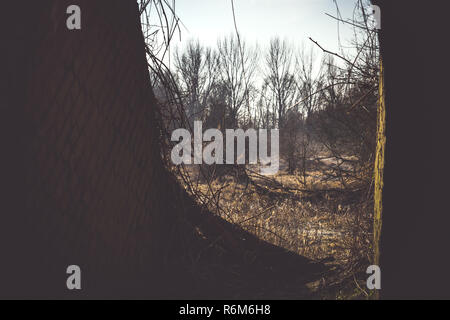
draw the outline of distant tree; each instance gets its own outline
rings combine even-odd
[[[228,110],[229,119],[234,128],[239,126],[239,119],[246,111],[248,116],[250,113],[250,102],[254,88],[252,83],[255,78],[255,73],[257,66],[257,55],[256,51],[248,46],[246,42],[234,35],[231,35],[217,40],[220,70],[220,82],[226,89],[226,103]]]
[[[211,49],[203,47],[198,41],[190,40],[182,52],[175,50],[175,72],[180,88],[187,116],[190,121],[199,120],[203,119],[206,111],[208,99],[217,80],[218,69],[219,67],[217,53]]]
[[[282,41],[278,38],[275,38],[270,41],[269,49],[265,57],[265,66],[266,72],[264,85],[269,89],[267,93],[272,96],[272,101],[274,105],[274,113],[277,117],[277,123],[280,130],[284,125],[285,117],[289,108],[293,103],[296,97],[296,81],[292,69],[293,65],[292,60],[292,49],[286,41]]]

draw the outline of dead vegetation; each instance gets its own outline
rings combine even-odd
[[[256,52],[238,36],[222,38],[217,49],[205,48],[198,42],[190,42],[185,51],[176,53],[174,70],[165,67],[160,57],[166,54],[154,49],[158,32],[148,27],[143,33],[152,40],[148,48],[150,68],[154,71],[154,91],[160,103],[159,113],[163,159],[180,184],[204,211],[226,221],[253,236],[293,254],[327,266],[319,277],[302,278],[298,288],[305,286],[304,292],[319,298],[367,298],[371,295],[365,290],[365,270],[372,259],[373,179],[376,123],[379,58],[376,33],[369,25],[365,1],[357,0],[355,7],[355,16],[345,21],[338,14],[337,19],[343,24],[351,24],[355,29],[353,52],[348,54],[331,52],[312,39],[311,49],[297,52],[285,42],[275,39],[271,42],[265,57],[265,65],[258,68]],[[206,128],[217,128],[222,131],[226,128],[278,128],[281,133],[280,171],[274,176],[260,175],[257,166],[191,165],[172,166],[169,153],[174,144],[170,138],[172,129],[185,128],[191,131],[194,119],[202,122]],[[196,228],[197,236],[205,242],[205,247],[215,252],[210,255],[196,252],[191,260],[192,273],[208,282],[219,274],[239,293],[242,277],[252,277],[251,270],[241,271],[241,266],[224,253],[222,261],[217,254],[225,244],[222,232],[206,235],[201,228]],[[155,9],[160,5],[173,15],[170,20],[164,12],[163,44],[167,44],[180,27],[178,18],[169,8],[168,3],[155,2]],[[284,291],[274,295],[281,297],[299,297],[299,292],[289,294],[290,289],[283,286]],[[272,266],[276,261],[265,253],[261,268]],[[259,71],[264,81],[259,89],[252,85],[255,76]],[[317,60],[314,48],[324,52],[318,71],[314,66]],[[241,246],[249,236],[238,236]],[[280,287],[269,287],[263,290],[281,290]],[[298,271],[299,277],[307,269]]]
[[[320,280],[309,284],[314,291],[319,291],[325,296],[330,297],[330,287],[336,286],[335,299],[339,294],[343,283],[348,282],[349,287],[344,295],[356,294],[357,297],[364,298],[364,291],[356,289],[356,282],[364,287],[364,269],[371,257],[371,232],[372,204],[369,190],[365,190],[355,181],[346,182],[353,189],[347,190],[338,182],[325,180],[320,169],[308,171],[307,186],[299,182],[298,175],[283,171],[273,176],[263,176],[250,169],[247,170],[248,181],[240,181],[231,174],[208,181],[198,178],[201,168],[192,166],[186,169],[196,192],[195,196],[203,206],[215,214],[261,239],[317,262],[325,263],[331,270]]]

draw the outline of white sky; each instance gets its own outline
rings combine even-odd
[[[326,12],[336,17],[336,7],[333,0],[234,0],[237,25],[241,36],[250,44],[257,42],[263,48],[267,46],[271,38],[275,36],[288,40],[294,44],[299,46],[303,43],[308,46],[313,43],[307,38],[311,37],[324,47],[332,51],[338,51],[338,40],[337,21],[325,15]],[[177,46],[181,45],[191,38],[198,39],[207,46],[215,46],[218,37],[235,32],[232,11],[231,0],[175,0],[175,10],[188,30],[182,28],[182,39],[180,43],[178,35],[173,41],[173,45]],[[356,0],[336,0],[343,18],[351,18]],[[351,28],[340,23],[341,44],[346,45],[352,34]]]

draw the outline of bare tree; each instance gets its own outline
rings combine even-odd
[[[239,118],[245,111],[250,117],[250,103],[251,93],[254,89],[252,83],[254,79],[257,63],[257,55],[256,51],[248,46],[241,38],[239,42],[235,35],[231,35],[218,40],[218,50],[220,70],[220,82],[225,87],[227,92],[226,97],[226,104],[228,108],[227,114],[232,127],[237,127]]]
[[[218,58],[216,53],[210,48],[203,47],[198,41],[190,40],[182,53],[178,49],[175,53],[175,73],[177,77],[188,119],[192,121],[196,120],[200,120],[204,118],[207,105],[208,99],[217,79],[218,63]]]
[[[293,103],[296,95],[296,83],[294,75],[292,71],[292,50],[286,41],[282,41],[278,38],[271,39],[269,50],[265,57],[266,67],[265,85],[270,89],[268,93],[271,95],[274,103],[274,112],[277,117],[278,127],[282,128],[284,124],[286,114],[289,108]]]
[[[297,79],[296,83],[299,94],[299,100],[293,107],[299,109],[306,119],[314,110],[317,110],[320,106],[321,95],[316,93],[320,91],[323,87],[324,82],[323,77],[323,72],[324,66],[326,66],[328,61],[326,59],[321,61],[319,66],[317,66],[317,55],[315,54],[314,47],[311,46],[309,50],[307,50],[303,45],[296,58],[296,75]]]

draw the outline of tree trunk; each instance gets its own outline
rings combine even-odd
[[[304,283],[319,270],[306,259],[264,242],[210,214],[204,214],[186,194],[164,167],[160,156],[160,137],[155,118],[156,102],[151,89],[137,5],[135,1],[109,0],[80,0],[76,3],[81,9],[81,30],[68,30],[66,8],[73,3],[65,0],[39,0],[25,5],[22,1],[10,2],[9,8],[3,8],[8,29],[4,76],[8,80],[1,108],[0,138],[3,154],[0,161],[1,178],[0,229],[0,297],[57,298],[194,298],[273,297],[284,292],[284,286],[293,286],[291,299],[306,295]],[[78,265],[81,269],[81,290],[69,291],[66,286],[68,265]]]
[[[2,141],[8,150],[2,164],[2,194],[5,198],[2,213],[2,244],[5,248],[6,255],[2,257],[2,276],[9,285],[9,291],[2,285],[1,294],[14,292],[17,296],[27,292],[55,296],[66,293],[66,267],[73,264],[81,266],[84,291],[102,296],[119,289],[122,295],[160,292],[161,288],[155,281],[162,278],[161,264],[175,220],[175,211],[169,207],[174,197],[161,161],[154,111],[155,103],[150,84],[136,1],[77,1],[81,11],[81,30],[68,30],[66,25],[68,1],[55,0],[13,5],[11,26],[15,27],[6,70],[14,80],[9,83],[7,102],[2,107]]]

